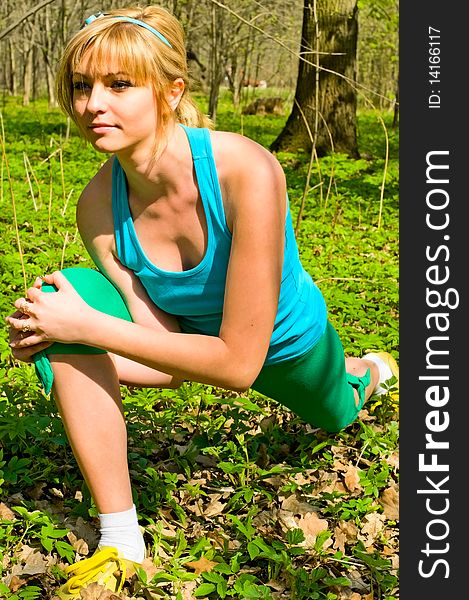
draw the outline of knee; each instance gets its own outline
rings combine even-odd
[[[349,389],[347,395],[340,397],[336,395],[332,395],[322,397],[322,401],[318,401],[309,406],[309,410],[303,413],[302,418],[314,427],[318,427],[329,433],[338,433],[353,423],[357,418],[359,411],[354,399],[353,390]]]

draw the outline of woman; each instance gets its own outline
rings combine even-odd
[[[113,575],[116,565],[143,561],[145,549],[133,502],[127,464],[126,434],[119,385],[177,387],[186,379],[234,390],[252,388],[283,403],[313,425],[335,432],[352,423],[371,394],[386,392],[381,384],[398,373],[396,364],[388,353],[367,354],[364,358],[344,358],[342,346],[329,321],[322,295],[300,263],[289,210],[284,174],[277,160],[257,143],[234,133],[213,131],[190,97],[182,27],[164,8],[129,8],[92,16],[68,44],[57,77],[59,103],[94,148],[111,156],[84,189],[77,206],[77,222],[82,239],[98,270],[71,269],[46,275],[14,303],[18,311],[7,317],[14,357],[24,361],[34,361],[47,390],[50,384],[76,458],[100,514],[101,537],[96,555],[68,568],[72,577],[61,590],[61,598],[76,597],[84,583],[97,580],[112,589],[120,589]]]

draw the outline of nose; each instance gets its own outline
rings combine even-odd
[[[105,111],[107,105],[106,96],[106,91],[104,87],[101,83],[97,82],[93,84],[93,85],[89,93],[87,104],[87,110],[92,113],[97,113]]]

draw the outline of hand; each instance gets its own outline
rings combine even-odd
[[[26,348],[21,348],[17,349],[12,346],[12,354],[15,359],[24,362],[30,363],[34,354],[50,346],[53,342],[43,342],[38,344],[35,344]],[[17,342],[31,335],[31,333],[19,331],[11,326],[9,328],[9,342],[14,345]],[[20,311],[16,311],[9,316],[16,319],[27,319],[27,315]],[[33,285],[34,288],[40,289],[42,284],[42,278],[37,277]]]
[[[12,354],[15,359],[20,361],[29,363],[33,361],[33,355],[40,351],[45,349],[52,345],[53,342],[42,342],[23,348],[15,348],[16,343],[25,339],[34,334],[31,332],[24,332],[16,329],[10,326],[9,331],[9,340],[12,350]],[[18,319],[26,320],[29,317],[20,311],[16,311],[8,316]]]
[[[47,293],[40,290],[36,280],[35,285],[27,290],[26,298],[17,299],[14,305],[18,310],[5,319],[13,331],[10,335],[10,344],[17,354],[19,350],[35,347],[32,354],[40,349],[41,344],[49,345],[55,341],[67,343],[82,342],[81,333],[87,322],[87,314],[93,310],[78,294],[62,273],[55,272],[43,278],[46,283],[54,285],[58,291],[54,293]]]

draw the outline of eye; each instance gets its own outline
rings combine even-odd
[[[124,90],[130,87],[132,87],[132,83],[130,81],[124,80],[115,80],[112,84],[112,88],[116,90]]]
[[[73,82],[72,86],[74,91],[81,92],[87,91],[86,90],[90,87],[88,84],[81,80],[80,80]]]

